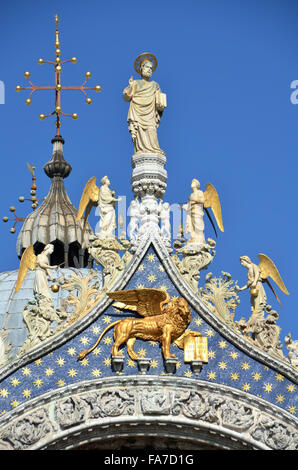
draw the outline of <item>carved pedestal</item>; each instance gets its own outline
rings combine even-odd
[[[197,375],[198,375],[202,368],[203,364],[204,363],[200,360],[192,360],[191,363],[191,368],[194,374]]]
[[[112,356],[112,368],[114,372],[119,373],[122,371],[124,362],[124,357],[122,356]]]
[[[166,372],[171,375],[175,373],[176,371],[177,361],[178,363],[177,358],[166,358],[165,360],[164,358],[164,363]]]
[[[148,371],[150,367],[151,359],[149,358],[141,358],[137,360],[139,371],[140,374],[145,375]]]

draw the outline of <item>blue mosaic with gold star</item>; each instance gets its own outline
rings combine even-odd
[[[28,401],[54,389],[79,382],[109,376],[116,375],[111,366],[111,349],[113,342],[113,327],[106,333],[97,347],[81,361],[76,360],[78,353],[84,349],[89,349],[96,341],[100,333],[111,323],[121,318],[129,316],[118,311],[111,304],[91,325],[82,332],[54,351],[26,365],[15,372],[0,383],[0,415]],[[296,385],[287,378],[252,358],[230,343],[205,321],[200,317],[196,311],[192,310],[189,329],[198,331],[204,336],[208,337],[208,349],[209,359],[198,375],[194,375],[188,363],[184,363],[184,352],[172,343],[171,352],[177,356],[178,361],[175,375],[181,377],[195,379],[227,385],[264,399],[294,415],[297,415],[297,400]],[[153,247],[150,247],[125,289],[142,288],[158,288],[166,290],[172,298],[181,296],[164,269],[162,262]],[[140,357],[146,357],[152,359],[148,375],[164,375],[165,371],[160,342],[137,340],[134,349]],[[137,362],[130,359],[124,346],[124,364],[121,374],[126,375],[138,374]]]

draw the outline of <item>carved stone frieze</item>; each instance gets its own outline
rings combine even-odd
[[[7,443],[11,445],[12,449],[17,450],[23,450],[28,448],[44,438],[50,433],[51,433],[53,429],[48,416],[47,409],[43,408],[39,408],[39,409],[28,414],[18,420],[14,421],[1,432],[1,438],[0,447],[4,450]]]
[[[160,388],[153,388],[151,389],[145,388],[141,390],[140,403],[141,409],[144,415],[169,415],[171,412],[171,401],[172,403],[171,397],[168,391]]]
[[[298,437],[297,433],[289,432],[289,429],[284,425],[267,416],[261,416],[258,423],[251,432],[251,436],[255,439],[260,441],[270,448],[276,450],[297,450],[298,446]]]
[[[81,398],[75,397],[68,397],[58,402],[55,408],[55,414],[57,422],[62,429],[71,427],[77,425],[81,423],[85,420],[85,402]]]
[[[121,390],[104,391],[92,393],[84,396],[84,401],[89,405],[90,409],[88,415],[89,419],[95,419],[105,417],[115,417],[124,414],[130,415],[134,413],[135,409],[135,396],[133,392],[119,389]]]
[[[210,431],[210,443],[224,438],[224,447],[239,448],[245,446],[252,449],[298,450],[297,420],[274,406],[270,406],[263,400],[254,398],[248,402],[246,394],[226,386],[212,385],[194,381],[168,377],[164,379],[158,377],[146,379],[142,376],[132,376],[129,380],[111,379],[86,385],[66,387],[64,392],[58,391],[51,393],[40,402],[28,402],[26,409],[16,410],[0,418],[0,448],[17,450],[30,449],[63,448],[67,439],[76,440],[74,446],[78,445],[80,440],[89,429],[97,429],[96,436],[100,441],[102,427],[122,425],[128,429],[132,423],[148,423],[147,428],[157,422],[172,425],[177,424],[187,434],[191,428],[191,440],[199,442],[202,434]]]

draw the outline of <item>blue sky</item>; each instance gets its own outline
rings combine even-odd
[[[268,290],[268,301],[279,313],[278,323],[282,328],[281,341],[289,331],[298,340],[297,301],[297,207],[298,107],[291,102],[291,82],[298,79],[298,0],[210,0],[182,1],[171,0],[145,2],[112,0],[92,1],[29,1],[13,1],[1,6],[1,55],[0,80],[5,84],[5,104],[0,105],[1,205],[1,216],[10,215],[9,207],[15,204],[17,216],[26,216],[31,208],[29,203],[19,204],[18,195],[28,196],[32,180],[25,162],[36,166],[38,197],[46,196],[51,182],[42,169],[52,154],[51,141],[55,134],[54,119],[39,121],[38,116],[53,111],[54,97],[48,92],[34,93],[31,106],[25,106],[27,92],[15,93],[16,84],[27,86],[23,71],[30,70],[33,83],[44,85],[53,83],[53,69],[48,65],[38,66],[37,58],[54,59],[54,14],[60,14],[61,59],[78,57],[77,65],[67,64],[63,70],[63,84],[68,85],[81,85],[86,71],[92,71],[91,85],[101,84],[102,93],[90,92],[93,104],[88,106],[80,92],[65,92],[62,98],[64,112],[79,114],[79,120],[63,119],[61,133],[65,140],[64,156],[74,169],[65,184],[72,202],[77,208],[85,182],[92,176],[102,177],[107,174],[118,195],[126,195],[129,202],[133,198],[130,186],[132,146],[126,123],[128,107],[122,98],[122,92],[132,74],[137,79],[133,66],[136,55],[148,50],[157,56],[159,65],[153,76],[167,95],[168,107],[164,113],[159,131],[159,141],[167,156],[168,185],[164,200],[172,203],[187,202],[192,178],[199,178],[203,188],[211,181],[220,195],[225,233],[219,232],[216,257],[209,270],[218,275],[224,270],[242,285],[247,281],[247,271],[240,265],[239,256],[246,254],[256,263],[258,253],[265,253],[275,262],[290,293],[288,297],[280,292],[281,307]],[[19,263],[15,250],[17,236],[9,233],[10,225],[2,223],[0,227],[1,255],[0,271],[18,269]],[[249,293],[240,293],[241,303],[236,312],[236,319],[249,316]],[[211,226],[206,219],[206,235],[214,238]],[[90,218],[91,226],[97,222],[94,212]]]

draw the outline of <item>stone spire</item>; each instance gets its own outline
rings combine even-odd
[[[51,264],[59,264],[64,263],[64,267],[85,267],[88,262],[88,254],[86,246],[84,242],[83,236],[88,239],[89,235],[94,233],[89,225],[87,225],[86,233],[83,235],[83,221],[76,222],[77,211],[70,201],[64,185],[64,178],[68,177],[72,169],[70,164],[64,159],[63,152],[64,139],[60,136],[56,136],[52,141],[53,147],[52,159],[44,165],[44,170],[47,175],[52,181],[49,193],[39,208],[28,215],[23,224],[17,240],[17,254],[20,259],[23,252],[28,246],[33,245],[36,254],[40,253],[46,245],[50,243],[54,245],[54,251],[51,257]]]

